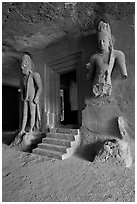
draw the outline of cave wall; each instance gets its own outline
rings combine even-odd
[[[113,89],[111,97],[104,97],[104,100],[95,100],[91,98],[89,93],[87,98],[85,99],[87,106],[83,111],[83,115],[82,142],[83,144],[92,142],[93,137],[101,137],[116,137],[120,138],[120,132],[119,134],[118,124],[117,120],[119,116],[124,116],[129,122],[131,128],[129,132],[129,136],[133,138],[135,137],[134,132],[135,124],[134,126],[135,118],[135,78],[135,64],[134,53],[135,49],[134,44],[135,46],[134,35],[134,23],[133,17],[134,16],[130,15],[125,18],[118,21],[113,21],[111,25],[112,33],[114,36],[115,43],[113,48],[123,51],[125,55],[126,59],[126,64],[127,68],[128,76],[127,80],[121,79],[121,75],[118,66],[115,67],[112,73],[112,85]],[[90,85],[88,83],[88,88]]]
[[[134,121],[135,113],[134,109],[135,83],[135,69],[134,56],[135,50],[134,46],[135,42],[134,35],[134,3],[127,3],[123,2],[119,3],[115,2],[111,3],[93,3],[88,2],[84,3],[75,3],[71,5],[67,4],[56,4],[52,3],[48,4],[38,5],[29,3],[30,8],[24,3],[11,3],[10,8],[6,9],[6,13],[3,12],[4,16],[3,37],[4,52],[3,63],[3,83],[6,84],[18,86],[19,84],[19,65],[16,59],[16,54],[22,55],[22,51],[30,51],[32,55],[35,67],[35,71],[39,72],[41,76],[43,87],[43,92],[40,100],[43,125],[46,126],[45,113],[45,100],[46,96],[45,69],[49,63],[64,57],[77,53],[81,53],[81,66],[79,67],[82,77],[80,80],[82,87],[81,91],[82,101],[82,105],[81,109],[82,115],[82,125],[81,129],[82,139],[82,143],[89,143],[92,139],[91,132],[96,134],[101,133],[105,135],[114,136],[118,135],[117,124],[117,117],[121,115],[125,116],[129,121],[131,128],[134,132]],[[125,53],[128,76],[127,80],[122,80],[118,67],[116,66],[112,74],[112,84],[113,88],[112,97],[108,98],[104,98],[104,101],[98,101],[98,105],[95,99],[91,95],[91,81],[86,80],[86,64],[89,60],[90,56],[97,51],[95,30],[98,22],[103,19],[108,19],[111,27],[114,38],[114,48],[122,51]],[[49,16],[45,16],[39,18],[38,8],[46,9],[51,12]],[[9,52],[15,56],[10,59],[7,54]],[[51,7],[58,9],[58,12],[54,12]],[[16,42],[12,40],[16,38]],[[133,132],[132,137],[135,137]],[[27,22],[26,19],[30,19]],[[16,31],[14,34],[13,30]],[[95,107],[94,104],[98,106]]]
[[[128,78],[125,80],[122,79],[118,66],[115,66],[114,70],[112,74],[112,82],[113,90],[111,98],[104,98],[104,104],[101,102],[98,107],[98,112],[96,109],[94,114],[93,108],[94,100],[91,96],[91,82],[86,80],[86,69],[85,65],[89,60],[90,56],[95,52],[97,48],[96,41],[96,37],[94,32],[90,35],[77,38],[66,43],[62,41],[57,44],[46,49],[38,52],[33,52],[33,57],[35,65],[36,70],[40,73],[44,87],[44,68],[46,64],[62,57],[70,55],[77,52],[81,52],[82,60],[81,72],[83,73],[83,81],[81,81],[83,88],[81,91],[81,95],[84,97],[82,112],[82,141],[85,142],[85,141],[90,142],[91,138],[91,133],[88,133],[88,129],[96,133],[100,133],[113,136],[117,136],[118,132],[117,125],[117,118],[121,115],[125,116],[128,120],[134,133],[134,123],[135,112],[134,108],[135,84],[135,72],[134,53],[135,49],[134,44],[134,16],[130,14],[125,17],[119,20],[110,19],[110,23],[112,31],[114,38],[114,48],[123,51],[125,55],[128,75]],[[43,89],[43,93],[41,98],[41,102],[44,108],[44,96],[45,98],[44,88]],[[134,134],[130,135],[134,138]]]

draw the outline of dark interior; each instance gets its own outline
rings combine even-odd
[[[75,93],[71,93],[74,92],[74,89],[70,87],[73,82],[74,86],[77,86],[76,77],[76,70],[73,70],[73,71],[61,74],[60,77],[60,88],[63,92],[63,95],[61,99],[61,112],[62,114],[64,110],[64,114],[61,121],[60,120],[61,124],[67,125],[71,124],[78,125],[78,110],[77,93],[75,89]],[[75,107],[72,108],[72,103],[73,103]],[[62,104],[63,102],[64,104],[64,105]]]
[[[5,131],[11,131],[19,129],[19,95],[18,88],[14,87],[8,86],[3,85],[2,88],[2,130]]]

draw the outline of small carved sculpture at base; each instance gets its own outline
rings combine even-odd
[[[41,134],[40,132],[36,132],[32,131],[34,132],[27,132],[22,134],[21,136],[20,132],[15,138],[15,139],[11,145],[11,147],[17,147],[15,148],[19,149],[23,151],[26,151],[31,150],[31,146],[37,143],[37,140],[41,138]]]
[[[100,150],[96,156],[95,159],[96,160],[104,162],[111,158],[112,159],[121,163],[125,163],[126,167],[130,167],[132,163],[132,159],[130,149],[128,143],[124,141],[120,140],[116,140],[118,139],[114,140],[109,140],[105,142],[104,143],[103,147]]]
[[[126,130],[127,126],[127,122],[125,121],[123,117],[119,117],[118,120],[118,124],[119,128],[122,138],[123,139],[116,139],[104,141],[104,143],[102,147],[100,149],[96,156],[96,160],[100,160],[104,162],[110,158],[116,159],[120,162],[124,162],[126,166],[126,167],[130,167],[132,165],[133,159],[131,153],[130,145],[129,140],[129,136]]]
[[[23,134],[18,133],[14,140],[11,144],[11,146],[20,146],[21,143],[23,139],[23,135],[25,135],[25,133]]]

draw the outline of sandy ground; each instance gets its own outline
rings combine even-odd
[[[19,151],[13,148],[9,148],[7,145],[3,144],[2,151],[3,164],[2,166],[3,170],[2,175],[2,201],[5,202],[62,202],[106,202],[110,201],[117,202],[135,202],[135,166],[134,162],[130,168],[126,168],[124,164],[120,164],[112,160],[111,159],[105,162],[96,161],[92,162],[85,160],[81,158],[77,155],[75,155],[70,158],[63,161],[49,158]]]

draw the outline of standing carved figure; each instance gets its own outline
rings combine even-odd
[[[95,75],[93,88],[93,92],[95,96],[95,97],[100,96],[111,95],[112,89],[111,79],[111,75],[114,65],[115,61],[119,65],[123,78],[127,78],[127,73],[125,61],[125,57],[124,53],[118,50],[115,50],[113,47],[111,32],[109,24],[102,21],[101,21],[98,26],[98,42],[99,52],[95,54],[90,57],[90,61],[87,65],[87,68],[89,71],[87,75],[87,77],[89,80],[95,70]]]
[[[42,86],[41,79],[39,73],[35,72],[33,72],[33,69],[34,65],[30,56],[25,54],[22,58],[21,69],[21,77],[20,86],[21,96],[24,104],[23,105],[23,118],[22,123],[21,130],[18,135],[24,135],[22,134],[26,133],[26,128],[28,120],[30,125],[29,131],[30,135],[33,130],[35,126],[37,130],[38,129],[40,128],[40,120],[39,101],[40,95],[42,91]]]
[[[103,97],[104,96],[111,96],[112,91],[111,74],[114,67],[115,63],[119,66],[122,76],[123,80],[127,78],[127,73],[125,61],[125,56],[123,52],[114,49],[112,40],[111,31],[109,24],[102,21],[101,21],[98,26],[98,33],[97,31],[98,39],[98,45],[99,51],[95,54],[90,57],[90,62],[86,65],[88,70],[87,77],[89,80],[92,76],[93,84],[93,88],[92,92],[96,98],[94,105],[92,103],[89,110],[88,106],[87,109],[88,113],[90,109],[90,115],[95,118],[95,122],[92,120],[90,124],[90,127],[92,131],[97,129],[98,132],[99,130],[103,132],[105,129],[105,135],[110,133],[110,124],[111,126],[111,130],[113,129],[113,133],[117,134],[115,135],[116,137],[118,133],[116,133],[113,128],[114,127],[117,125],[122,137],[121,139],[119,138],[116,139],[118,146],[118,152],[120,152],[120,160],[121,160],[125,161],[126,167],[130,167],[132,163],[132,158],[130,148],[131,150],[129,141],[124,138],[129,138],[129,136],[127,132],[126,133],[126,128],[125,124],[126,124],[123,119],[123,116],[119,116],[117,121],[114,119],[116,119],[116,115],[121,114],[121,111],[119,111],[119,107],[116,103],[114,104],[109,103],[109,104],[105,103],[106,102]],[[101,102],[99,101],[103,101],[105,105],[105,106],[102,105],[98,106],[98,102]],[[97,97],[102,97],[98,99]],[[93,78],[94,75],[94,80]],[[117,111],[116,109],[117,106]],[[110,115],[109,113],[110,110]],[[106,119],[105,117],[106,114]]]

